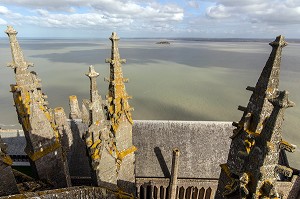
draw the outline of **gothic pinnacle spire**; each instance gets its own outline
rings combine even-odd
[[[110,63],[110,69],[109,88],[109,92],[107,98],[109,104],[108,113],[108,118],[111,122],[113,131],[116,132],[120,122],[121,114],[125,114],[130,123],[132,123],[131,112],[130,114],[131,109],[128,103],[128,99],[131,98],[126,92],[124,82],[127,82],[127,79],[124,79],[123,76],[121,64],[126,62],[126,60],[120,58],[118,47],[118,43],[119,39],[114,31],[110,39],[112,42],[111,58],[106,60],[107,63]]]
[[[22,69],[26,69],[30,66],[33,66],[33,64],[25,61],[22,51],[18,42],[16,36],[18,32],[11,26],[7,26],[7,30],[4,32],[8,35],[10,42],[11,50],[13,61],[13,62],[8,65],[9,67]]]
[[[24,150],[30,159],[30,163],[39,179],[43,179],[52,183],[57,188],[69,186],[71,182],[69,177],[69,173],[65,156],[60,140],[60,136],[56,124],[54,123],[52,111],[47,106],[46,96],[41,89],[41,80],[38,78],[36,73],[28,70],[28,66],[33,65],[26,62],[19,44],[16,37],[17,32],[10,25],[6,31],[8,37],[9,37],[13,61],[10,65],[14,70],[15,74],[16,84],[10,86],[12,91],[15,105],[18,116],[19,122],[22,126],[25,136],[27,144]],[[62,169],[58,172],[53,172],[58,166]]]
[[[97,82],[96,80],[99,75],[94,69],[95,68],[91,65],[89,68],[89,72],[85,74],[90,78],[90,96],[89,109],[91,112],[91,123],[95,123],[95,122],[100,124],[100,120],[102,124],[104,119],[105,118],[102,107],[102,99],[98,92],[97,86]]]
[[[112,36],[109,38],[112,42],[111,58],[110,60],[106,60],[106,62],[110,63],[115,62],[119,62],[115,64],[117,64],[117,65],[121,64],[126,63],[126,59],[120,59],[120,56],[118,48],[118,41],[121,39],[117,36],[116,32],[112,32]]]
[[[276,184],[279,173],[289,178],[292,174],[292,169],[279,164],[280,160],[279,155],[282,149],[292,152],[296,147],[282,139],[282,126],[284,118],[284,110],[289,107],[293,107],[294,103],[288,100],[288,91],[279,91],[279,73],[280,69],[282,48],[287,45],[283,36],[278,36],[274,41],[269,44],[272,46],[272,51],[266,63],[255,87],[247,87],[247,89],[253,92],[248,103],[247,107],[239,106],[239,110],[243,111],[244,113],[239,123],[232,123],[237,127],[233,132],[232,140],[228,156],[227,163],[221,165],[222,170],[219,181],[219,185],[216,198],[259,198],[263,197],[274,198],[278,198],[278,194]]]
[[[269,100],[273,98],[277,97],[277,94],[279,86],[279,77],[281,60],[282,48],[286,46],[287,44],[284,39],[284,37],[280,35],[272,42],[268,44],[272,46],[272,50],[268,59],[258,80],[256,86],[252,89],[253,93],[249,101],[249,103],[243,115],[251,113],[251,124],[248,129],[252,132],[260,133],[262,129],[262,125],[267,116],[266,113],[271,111],[272,107],[268,106],[265,99]]]
[[[86,76],[90,77],[88,78],[98,77],[99,75],[100,74],[95,71],[93,66],[91,64],[89,67],[89,71],[90,72],[86,73]]]
[[[280,35],[280,36],[276,37],[276,39],[268,45],[272,46],[272,51],[267,62],[266,63],[264,68],[262,72],[256,85],[257,93],[258,95],[262,95],[266,94],[268,98],[269,97],[274,96],[276,90],[277,92],[279,85],[279,77],[281,58],[282,48],[286,46],[287,44],[284,39],[284,37]]]

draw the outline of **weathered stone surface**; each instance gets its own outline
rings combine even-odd
[[[96,78],[100,75],[94,70],[93,66],[89,66],[89,71],[86,75],[90,78],[90,100],[88,103],[90,114],[90,118],[88,130],[85,136],[85,140],[88,150],[91,164],[92,172],[92,177],[94,181],[97,186],[105,186],[116,189],[117,179],[116,170],[116,164],[115,159],[116,155],[116,151],[113,147],[112,143],[114,143],[113,137],[110,136],[109,125],[105,117],[104,111],[102,107],[102,99],[98,92]]]
[[[116,157],[115,156],[117,169],[117,183],[118,187],[129,193],[135,193],[135,153],[136,147],[132,143],[132,125],[133,123],[131,115],[132,108],[129,105],[128,101],[131,97],[127,94],[124,83],[128,81],[127,79],[123,78],[122,68],[121,64],[126,62],[126,60],[120,58],[119,50],[118,45],[119,38],[114,31],[110,39],[112,43],[111,58],[106,60],[106,62],[111,64],[110,65],[109,91],[107,95],[107,117],[110,122],[110,130],[115,141]]]
[[[83,177],[90,177],[91,175],[91,169],[86,146],[85,142],[82,138],[86,131],[87,131],[88,127],[85,123],[83,123],[81,119],[72,119],[67,121],[70,123],[70,124],[73,136],[73,142],[70,149],[71,156],[69,160],[69,167],[70,175],[74,177],[74,176]]]
[[[8,196],[6,197],[0,197],[2,199],[13,199],[20,198],[37,199],[35,198],[44,199],[83,199],[81,198],[88,199],[106,199],[127,198],[133,198],[133,197],[127,194],[120,192],[115,192],[108,190],[104,188],[96,187],[73,187],[71,188],[57,189],[46,191],[34,192],[30,192],[22,194]]]
[[[75,95],[73,95],[69,97],[70,112],[69,117],[71,119],[82,119],[82,114],[80,109],[79,106],[77,98]]]
[[[230,122],[214,122],[192,121],[161,121],[139,120],[134,120],[133,129],[133,143],[139,150],[136,151],[136,177],[170,177],[172,157],[171,159],[170,151],[176,146],[181,149],[181,153],[180,160],[185,163],[179,166],[179,178],[218,178],[220,171],[219,164],[226,162],[227,157],[230,145],[230,139],[229,137],[232,133],[233,128]],[[26,144],[24,134],[20,132],[20,137],[15,136],[5,138],[5,141],[11,145],[20,144],[18,148],[10,147],[15,154],[24,154],[23,150]],[[79,155],[73,161],[78,162],[77,166],[80,167],[85,156]],[[81,172],[88,173],[88,171],[79,169],[74,176],[78,176]],[[70,122],[75,122],[82,125],[78,119]],[[85,128],[82,128],[81,132],[85,132]]]
[[[293,103],[288,100],[288,93],[285,91],[278,91],[279,83],[279,76],[282,48],[287,45],[282,36],[278,36],[275,41],[270,43],[273,49],[267,62],[255,87],[250,89],[253,93],[249,101],[248,106],[243,108],[239,107],[244,113],[241,119],[233,133],[228,159],[226,164],[221,165],[222,171],[219,180],[219,185],[216,198],[261,198],[265,197],[276,198],[280,196],[276,187],[277,181],[280,173],[282,176],[291,177],[293,171],[285,166],[278,165],[280,161],[280,152],[282,144],[282,132],[281,128],[284,118],[284,110],[289,107],[293,106]],[[291,145],[285,143],[285,146],[293,146]]]
[[[0,196],[5,196],[7,195],[19,193],[19,190],[18,190],[16,181],[13,174],[11,166],[12,162],[11,158],[7,155],[7,146],[2,142],[1,135],[0,137]]]
[[[63,148],[63,150],[68,160],[71,159],[71,154],[70,152],[73,141],[73,135],[71,131],[70,124],[67,120],[67,118],[63,108],[62,107],[58,107],[54,109],[54,119],[55,123],[57,126],[58,132],[60,136],[61,143]],[[71,166],[70,163],[69,166]]]
[[[233,128],[230,122],[217,122],[195,121],[163,121],[135,120],[133,127],[133,143],[138,149],[136,153],[136,177],[170,177],[172,157],[169,153],[176,147],[181,151],[178,178],[218,178],[220,171],[219,164],[226,162],[230,144],[229,136],[231,135]]]
[[[16,84],[11,86],[16,109],[19,121],[24,131],[27,142],[27,145],[25,151],[31,160],[30,162],[38,178],[47,180],[52,183],[56,187],[65,187],[70,185],[70,183],[66,158],[64,157],[60,142],[60,137],[53,119],[52,111],[47,107],[48,103],[45,99],[48,97],[41,92],[41,81],[35,72],[28,72],[28,66],[34,65],[26,62],[16,37],[17,33],[10,25],[6,31],[10,41],[13,62],[9,65],[14,69],[15,74]],[[59,167],[59,171],[55,172]]]
[[[132,144],[132,127],[131,108],[129,107],[128,100],[129,96],[126,92],[124,82],[121,65],[124,61],[120,59],[118,48],[118,41],[119,39],[115,33],[113,33],[110,39],[112,42],[112,47],[111,58],[106,60],[106,61],[110,63],[110,68],[109,91],[107,97],[107,103],[102,100],[97,88],[96,79],[99,75],[91,65],[89,71],[86,75],[90,78],[90,100],[85,100],[85,104],[88,105],[90,113],[89,124],[88,130],[85,136],[85,141],[88,149],[93,172],[92,176],[98,186],[105,186],[114,189],[119,188],[129,193],[135,193],[135,184],[134,165],[135,159],[134,152],[136,149]]]
[[[172,148],[177,147],[181,152],[178,174],[178,185],[181,190],[190,190],[199,191],[199,197],[215,197],[218,176],[220,177],[216,198],[288,198],[296,198],[299,191],[299,179],[294,176],[300,172],[289,167],[285,154],[281,151],[295,152],[295,146],[284,141],[281,136],[281,128],[284,110],[294,104],[288,100],[288,93],[284,91],[278,91],[281,50],[286,44],[281,36],[270,44],[273,48],[271,55],[255,87],[246,87],[253,93],[246,108],[240,105],[237,109],[244,112],[242,119],[232,125],[236,127],[233,132],[230,152],[226,160],[230,143],[229,135],[233,129],[230,123],[224,122],[141,121],[137,121],[134,125],[131,116],[132,109],[128,102],[129,97],[123,83],[129,81],[123,77],[121,64],[126,61],[120,58],[118,47],[118,37],[114,32],[111,37],[112,45],[111,58],[106,60],[110,65],[109,91],[105,102],[101,98],[97,90],[96,79],[99,74],[91,67],[87,75],[90,79],[90,100],[85,100],[80,111],[76,96],[70,96],[70,120],[67,120],[64,111],[58,108],[54,110],[54,116],[47,105],[46,96],[41,91],[41,84],[35,72],[28,72],[28,66],[33,65],[26,62],[16,39],[16,31],[10,27],[6,31],[10,38],[13,60],[11,66],[15,71],[17,84],[11,86],[19,119],[24,130],[27,141],[26,152],[30,158],[34,169],[41,179],[46,179],[48,184],[58,187],[70,186],[68,167],[64,153],[68,153],[69,165],[73,176],[89,177],[91,172],[97,186],[111,187],[110,194],[107,189],[87,187],[78,187],[24,194],[11,197],[44,198],[113,198],[117,196],[131,198],[135,192],[135,160],[137,160],[136,167],[136,174],[138,181],[138,192],[143,189],[144,198],[149,197],[159,198],[161,187],[165,195],[170,175],[171,157],[170,152]],[[0,178],[12,179],[7,160],[0,162]],[[177,195],[181,198],[187,198],[193,196],[186,191],[182,191]],[[32,188],[24,191],[35,191],[39,183],[31,182]],[[124,190],[132,194],[117,193],[113,191],[119,189]],[[219,165],[227,160],[227,164],[221,165],[222,170],[221,175]],[[90,157],[92,171],[89,166],[87,157]],[[135,155],[135,144],[140,149]],[[276,181],[280,178],[287,181]],[[3,187],[0,182],[0,193]],[[21,141],[21,135],[16,138]],[[81,139],[83,135],[85,143]],[[86,147],[89,155],[86,155]]]

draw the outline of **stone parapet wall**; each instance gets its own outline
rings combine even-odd
[[[218,179],[178,179],[177,184],[177,197],[175,198],[182,199],[189,198],[191,199],[214,198],[218,183]],[[136,178],[137,196],[142,199],[154,198],[167,199],[168,197],[169,182],[169,178]]]
[[[104,188],[96,187],[72,187],[70,188],[58,189],[46,191],[36,192],[31,192],[23,194],[13,195],[4,197],[0,197],[0,199],[18,199],[20,198],[25,199],[23,198],[34,199],[38,198],[41,199],[83,199],[81,198],[88,199],[114,199],[118,197],[123,198],[132,198],[132,196],[119,192],[113,192]]]
[[[133,127],[133,143],[138,149],[136,152],[136,177],[170,177],[171,168],[172,150],[174,148],[178,148],[181,153],[179,160],[179,169],[178,178],[218,178],[220,173],[220,164],[227,161],[227,157],[230,146],[231,139],[229,138],[232,134],[233,127],[230,122],[210,121],[174,121],[152,120],[135,120]]]

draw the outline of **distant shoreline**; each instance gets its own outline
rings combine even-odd
[[[154,40],[173,41],[195,41],[200,42],[198,41],[213,42],[262,42],[267,43],[273,40],[273,38],[180,38],[182,37],[176,38],[144,38],[140,37],[136,38],[132,38],[122,37],[122,39],[127,40]],[[59,37],[55,38],[50,38],[44,37],[46,38],[24,37],[19,37],[20,40],[65,40],[74,41],[78,40],[85,41],[104,40],[107,40],[107,38],[69,38],[65,37],[63,38]],[[294,38],[290,38],[286,37],[287,42],[294,43],[300,43],[300,39]],[[7,40],[7,37],[0,37],[0,40]]]

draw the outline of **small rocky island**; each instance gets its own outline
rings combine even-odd
[[[156,44],[162,44],[169,45],[171,43],[168,41],[158,41],[160,42],[156,42]]]

